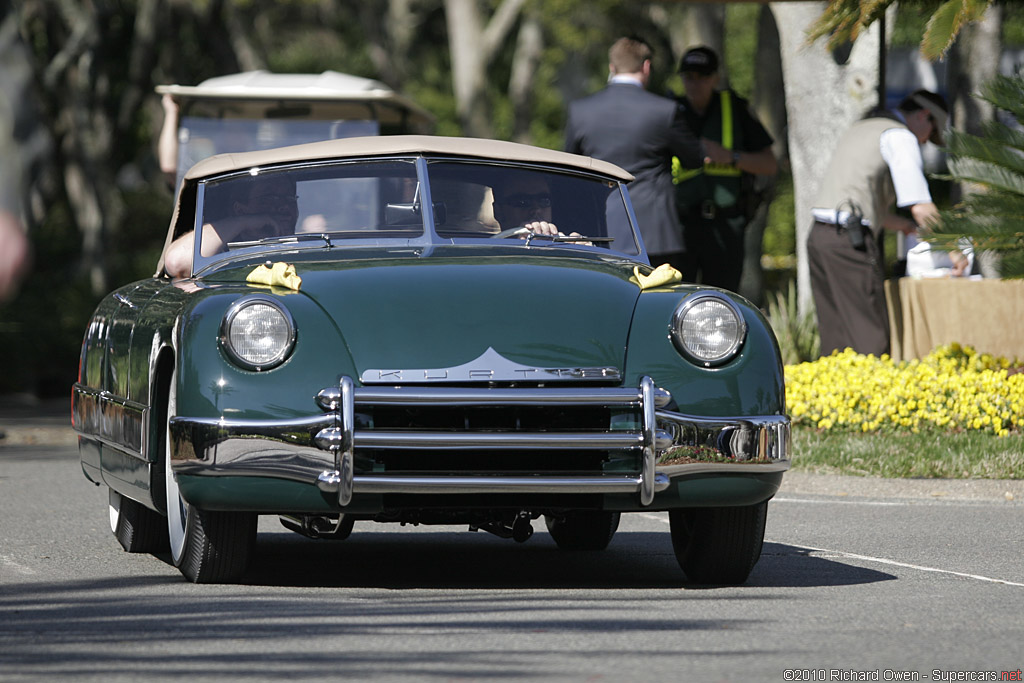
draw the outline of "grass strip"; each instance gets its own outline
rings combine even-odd
[[[953,433],[943,432],[858,434],[831,430],[821,431],[811,428],[793,427],[793,469],[812,473],[897,478],[1010,479],[1024,479],[1024,433],[1000,437],[976,431]]]

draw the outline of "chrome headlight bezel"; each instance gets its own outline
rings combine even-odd
[[[294,347],[296,338],[296,328],[290,312],[277,300],[269,296],[261,294],[253,294],[233,302],[225,314],[220,329],[220,346],[232,362],[245,369],[257,372],[269,370],[280,365],[289,358]],[[241,313],[255,305],[269,306],[280,316],[286,327],[285,341],[268,358],[256,360],[245,356],[231,343],[232,328]]]
[[[705,367],[715,367],[723,365],[733,359],[743,347],[747,332],[747,324],[735,302],[723,293],[714,291],[703,291],[691,295],[681,301],[673,314],[670,326],[670,337],[678,352],[692,363]],[[713,353],[705,353],[687,343],[686,326],[696,325],[700,320],[707,320],[709,316],[704,316],[698,320],[692,316],[700,315],[698,305],[709,302],[722,307],[720,315],[728,315],[734,318],[735,329],[719,350]]]

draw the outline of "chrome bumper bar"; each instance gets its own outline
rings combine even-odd
[[[555,388],[549,389],[418,387],[355,387],[351,378],[343,377],[338,386],[324,389],[315,397],[324,414],[292,420],[240,420],[176,417],[170,419],[173,470],[178,474],[224,476],[263,476],[313,483],[326,492],[336,493],[340,507],[350,504],[353,493],[489,493],[637,493],[642,506],[650,505],[656,493],[669,487],[672,478],[703,471],[781,471],[788,468],[790,449],[790,420],[784,416],[710,418],[687,416],[664,409],[672,397],[645,376],[637,389],[609,388]],[[503,476],[421,476],[413,474],[354,473],[354,457],[357,449],[379,449],[492,451],[523,450],[636,450],[642,455],[639,474]],[[379,431],[355,428],[355,406],[597,406],[633,408],[639,417],[637,429],[600,432],[444,431]]]

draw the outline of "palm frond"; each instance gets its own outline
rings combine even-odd
[[[950,131],[947,136],[947,143],[948,151],[955,157],[959,159],[969,159],[999,167],[1018,173],[1024,174],[1024,154],[1014,148],[1009,147],[997,138],[987,137],[981,137],[957,131]]]
[[[997,108],[1009,112],[1019,121],[1024,121],[1024,81],[1019,76],[1011,77],[1000,74],[983,85],[981,89],[981,96]]]
[[[1024,174],[987,162],[969,158],[954,157],[950,159],[949,164],[950,171],[955,179],[960,182],[969,182],[1017,193],[1024,194]]]
[[[975,216],[950,212],[943,214],[941,222],[933,226],[930,232],[921,236],[924,240],[941,250],[959,249],[965,239],[971,243],[975,249],[982,251],[1009,252],[1024,251],[1024,230],[1021,223],[999,217],[990,217],[984,221]]]
[[[1024,130],[1019,130],[1008,126],[998,121],[989,121],[982,125],[982,136],[991,139],[1011,148],[1024,152]],[[948,135],[955,135],[956,131],[948,131]]]
[[[824,36],[828,36],[828,46],[834,48],[844,43],[856,40],[860,33],[881,17],[896,0],[833,0],[821,15],[812,25],[808,31],[808,38],[810,42]]]
[[[980,19],[984,14],[992,0],[946,0],[933,14],[927,24],[921,45],[921,52],[928,60],[933,60],[943,57],[955,40],[957,36],[966,24]]]
[[[833,49],[844,43],[855,41],[859,34],[884,15],[885,11],[897,0],[830,0],[829,5],[808,30],[808,41],[811,42],[828,35],[828,46]],[[943,56],[966,24],[981,19],[993,0],[927,0],[920,4],[937,7],[928,23],[921,45],[921,50],[926,58],[933,60]]]

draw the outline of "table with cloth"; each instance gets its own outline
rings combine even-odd
[[[1024,280],[944,278],[903,278],[886,280],[885,286],[890,325],[891,357],[897,361],[924,357],[938,346],[955,342],[973,347],[977,352],[1002,357],[1024,359]]]

